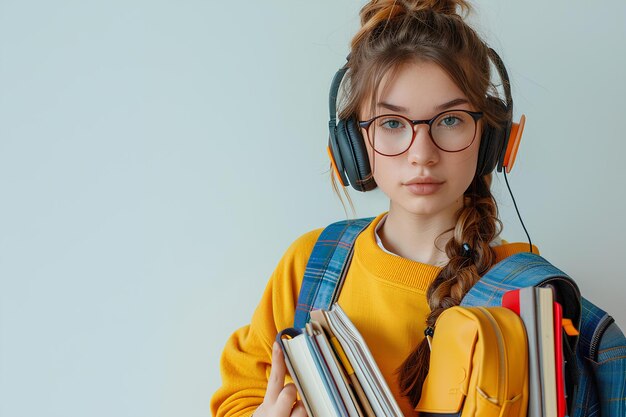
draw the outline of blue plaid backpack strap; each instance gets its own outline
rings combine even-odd
[[[361,219],[340,221],[327,226],[322,232],[315,245],[308,261],[297,303],[294,321],[294,328],[304,328],[310,317],[309,313],[313,309],[328,308],[338,296],[352,256],[354,242],[358,236],[371,222],[374,217]]]
[[[599,339],[604,331],[613,321],[612,317],[607,314],[606,312],[587,300],[583,298],[583,313],[581,323],[580,333],[586,336],[580,338],[578,349],[585,357],[596,361],[598,352],[597,351]]]
[[[522,252],[510,256],[495,265],[470,289],[461,302],[461,306],[501,306],[502,295],[507,291],[525,287],[550,285],[554,286],[563,306],[564,317],[572,317],[575,325],[578,325],[581,314],[581,295],[576,283],[566,274],[539,255],[527,252]]]
[[[583,417],[595,415],[610,417],[626,416],[626,338],[611,316],[588,300],[583,299],[582,306],[583,310],[579,337],[577,361],[581,376],[573,410],[571,417]]]

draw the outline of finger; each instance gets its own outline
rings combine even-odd
[[[272,352],[272,360],[271,369],[264,401],[274,403],[284,387],[285,372],[285,366],[283,354],[277,342],[274,342]]]
[[[295,404],[292,410],[290,417],[306,417],[308,416],[306,410],[302,401],[298,400]]]
[[[285,385],[278,397],[275,404],[277,411],[284,412],[289,415],[295,402],[297,398],[297,391],[295,385],[292,383],[288,383],[290,384]]]

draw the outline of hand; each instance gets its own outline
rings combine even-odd
[[[263,403],[257,409],[254,413],[254,417],[307,417],[306,410],[301,400],[297,402],[297,392],[294,383],[284,384],[286,371],[286,367],[282,351],[276,342],[274,342],[272,353],[272,364],[266,392]]]

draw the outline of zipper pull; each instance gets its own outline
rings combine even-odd
[[[572,319],[563,318],[562,321],[562,326],[568,336],[575,336],[579,335],[579,331],[575,328],[571,320]]]

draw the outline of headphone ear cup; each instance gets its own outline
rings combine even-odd
[[[491,173],[497,166],[501,166],[508,140],[508,132],[510,129],[511,121],[510,114],[504,128],[494,126],[484,123],[479,150],[477,167],[476,171],[476,175],[481,176]],[[486,105],[497,112],[508,112],[506,105],[498,98],[489,96]]]
[[[363,138],[356,120],[352,117],[346,120],[339,118],[336,132],[338,145],[344,165],[344,169],[349,181],[353,188],[359,191],[368,191],[376,188],[376,184],[372,174],[364,138]]]

